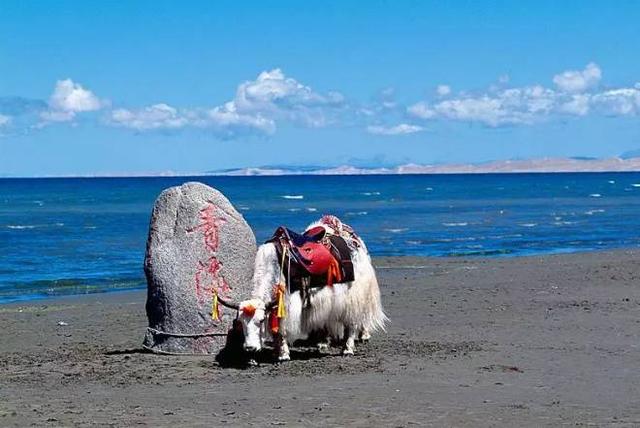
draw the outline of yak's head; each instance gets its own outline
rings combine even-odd
[[[266,304],[263,300],[255,298],[242,301],[237,304],[233,303],[229,303],[222,299],[219,299],[220,303],[230,308],[237,310],[237,318],[242,328],[244,336],[243,349],[248,352],[256,352],[261,350],[263,337],[266,330],[265,321],[269,310],[274,306],[275,302],[270,302]]]
[[[260,299],[251,299],[240,302],[238,310],[238,319],[242,326],[244,337],[244,350],[248,352],[256,352],[261,350],[262,346],[262,341],[267,310],[264,302]]]

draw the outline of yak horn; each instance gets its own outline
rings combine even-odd
[[[219,295],[218,298],[219,303],[228,308],[235,310],[239,310],[239,305],[236,303],[231,303],[226,301],[222,298]]]

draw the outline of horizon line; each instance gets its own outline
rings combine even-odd
[[[357,166],[346,164],[335,166],[288,165],[229,168],[209,171],[177,172],[170,170],[155,172],[142,172],[70,174],[22,175],[0,174],[0,178],[11,179],[48,178],[147,178],[170,177],[213,177],[228,176],[232,177],[249,176],[347,176],[380,175],[433,175],[478,174],[569,173],[601,173],[640,172],[640,157],[624,158],[620,157],[600,158],[572,157],[547,157],[545,158],[494,160],[475,163],[398,164],[394,166]]]

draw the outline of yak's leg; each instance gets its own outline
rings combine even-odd
[[[284,332],[281,333],[276,335],[275,341],[276,343],[276,349],[278,361],[290,361],[290,353],[285,334]]]
[[[308,337],[309,344],[314,344],[319,352],[325,351],[329,348],[330,342],[330,336],[327,329],[319,329],[311,332],[311,333]]]
[[[344,355],[353,355],[355,351],[355,341],[357,334],[358,330],[354,326],[350,326],[345,328],[345,342],[342,353]]]
[[[360,333],[359,339],[363,342],[367,342],[371,339],[371,335],[368,329],[367,328],[363,328]]]
[[[329,338],[326,338],[321,341],[317,343],[317,350],[321,352],[326,351],[329,349],[330,343],[328,342],[330,342]]]
[[[323,351],[327,351],[329,348],[331,339],[329,334],[325,331],[324,331],[318,335],[317,346],[318,351],[322,352]]]

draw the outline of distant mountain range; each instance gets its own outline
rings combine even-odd
[[[571,158],[545,158],[525,160],[505,160],[480,163],[458,164],[407,164],[390,167],[358,167],[347,165],[331,167],[294,166],[260,167],[229,169],[206,172],[205,175],[226,176],[269,176],[292,175],[380,175],[403,174],[448,174],[471,173],[532,173],[555,172],[609,172],[640,171],[640,153],[634,157],[618,157],[602,159],[581,157]]]
[[[63,175],[45,175],[37,176],[42,178],[55,177],[169,177],[192,176],[272,176],[295,175],[386,175],[409,174],[454,174],[477,173],[534,173],[557,172],[623,172],[640,171],[640,151],[628,152],[618,157],[600,159],[585,157],[559,158],[544,158],[524,160],[502,160],[479,163],[433,164],[415,164],[411,163],[394,166],[377,166],[373,167],[348,165],[332,166],[269,166],[228,169],[203,172],[194,171],[188,172],[164,171],[160,172],[115,172],[77,175],[73,174]],[[0,173],[0,179],[20,176]]]

